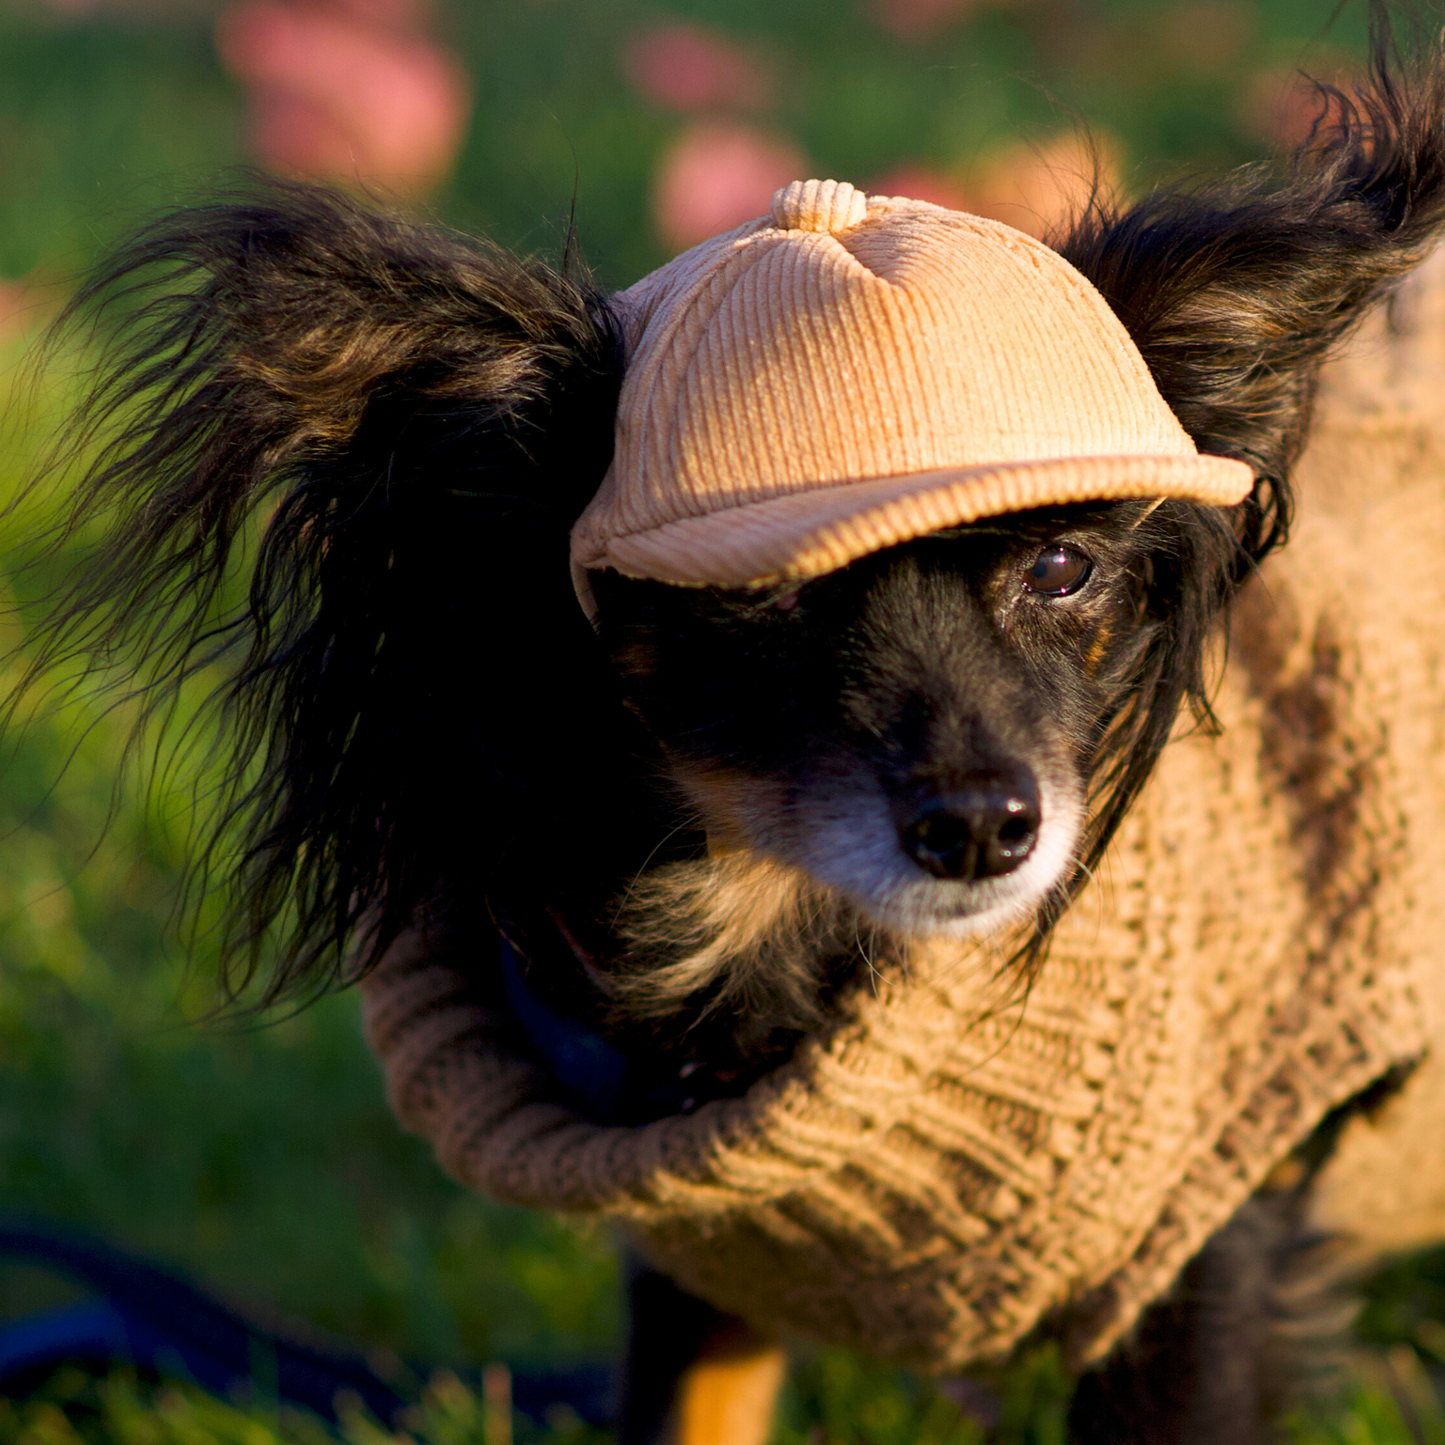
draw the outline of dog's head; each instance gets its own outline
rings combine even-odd
[[[1046,896],[1066,886],[1088,849],[1091,780],[1123,730],[1145,673],[1154,671],[1185,596],[1166,597],[1153,558],[1192,508],[1175,502],[1161,519],[1142,502],[1030,513],[940,533],[874,555],[805,585],[746,592],[685,588],[600,573],[595,580],[602,637],[641,718],[663,746],[672,774],[705,824],[713,851],[747,849],[780,861],[847,897],[865,917],[899,932],[979,933],[1034,915]]]

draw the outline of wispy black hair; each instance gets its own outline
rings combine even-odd
[[[1401,56],[1384,3],[1371,4],[1369,67],[1358,85],[1347,89],[1317,82],[1318,117],[1309,138],[1281,165],[1260,164],[1120,205],[1097,193],[1082,215],[1050,242],[1097,287],[1133,338],[1162,395],[1201,452],[1247,462],[1257,479],[1250,497],[1230,511],[1167,503],[1146,525],[1155,533],[1155,565],[1144,611],[1160,623],[1129,691],[1135,700],[1119,717],[1097,763],[1096,798],[1082,878],[1101,855],[1146,781],[1184,705],[1209,723],[1209,642],[1238,587],[1287,536],[1293,507],[1291,473],[1307,437],[1321,362],[1437,243],[1445,220],[1445,64],[1440,43],[1417,36],[1409,61]]]
[[[284,912],[294,921],[264,996],[337,971],[359,918],[369,915],[380,947],[462,871],[477,876],[532,840],[495,832],[540,751],[561,787],[607,776],[607,685],[569,582],[567,531],[608,466],[620,369],[617,340],[602,298],[578,268],[523,261],[481,241],[371,210],[330,189],[257,180],[241,193],[159,217],[101,261],[58,323],[62,337],[90,322],[105,350],[64,452],[94,454],[56,543],[101,524],[101,541],[83,548],[72,589],[37,632],[36,670],[77,658],[133,670],[152,717],[195,672],[224,665],[222,791],[198,867],[221,872],[235,904],[224,951],[232,989],[249,984],[263,938]],[[242,604],[226,594],[239,558],[250,568]]]
[[[77,658],[131,665],[153,713],[199,670],[225,665],[223,790],[212,838],[240,838],[239,855],[201,854],[233,892],[228,979],[239,990],[252,979],[261,942],[284,917],[286,936],[263,996],[337,977],[360,920],[373,922],[371,958],[420,913],[458,899],[485,910],[507,892],[566,890],[604,847],[624,874],[654,846],[659,826],[641,805],[648,750],[569,585],[567,532],[607,470],[623,360],[605,300],[576,265],[526,262],[454,232],[375,212],[323,188],[259,182],[244,193],[163,216],[110,253],[74,299],[61,328],[98,327],[107,348],[71,435],[70,455],[93,455],[56,542],[99,535],[33,642],[37,669]],[[1098,802],[1085,867],[1097,859],[1146,779],[1186,702],[1207,715],[1206,644],[1233,592],[1289,527],[1289,475],[1306,433],[1319,362],[1433,244],[1445,215],[1445,80],[1437,46],[1404,66],[1378,7],[1369,79],[1356,91],[1321,89],[1322,123],[1284,169],[1254,168],[1117,207],[1098,200],[1055,244],[1100,290],[1133,336],[1164,397],[1202,451],[1244,459],[1258,478],[1252,496],[1229,515],[1169,502],[1144,523],[1157,545],[1142,604],[1150,625],[1131,704],[1118,715],[1098,763]],[[227,604],[229,578],[239,564],[250,567],[244,602]]]

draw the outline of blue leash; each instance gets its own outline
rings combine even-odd
[[[427,1371],[406,1371],[410,1379],[394,1381],[381,1377],[359,1352],[343,1343],[290,1336],[251,1320],[179,1274],[134,1257],[84,1233],[39,1222],[0,1218],[0,1256],[49,1269],[91,1290],[95,1298],[14,1321],[0,1328],[0,1395],[26,1395],[57,1367],[72,1363],[100,1373],[119,1365],[188,1381],[222,1397],[263,1386],[265,1394],[336,1423],[336,1398],[343,1390],[358,1399],[383,1424],[394,1424],[399,1411],[413,1403]],[[513,1371],[512,1392],[515,1408],[540,1421],[549,1405],[566,1404],[591,1425],[606,1425],[614,1414],[613,1367],[600,1363],[555,1371]]]

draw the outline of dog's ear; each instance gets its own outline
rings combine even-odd
[[[1349,91],[1319,84],[1320,119],[1283,174],[1270,167],[1252,167],[1192,188],[1164,190],[1122,209],[1097,200],[1054,245],[1097,286],[1133,337],[1162,394],[1202,452],[1243,459],[1259,478],[1254,494],[1237,515],[1245,570],[1282,538],[1289,521],[1289,475],[1306,435],[1316,375],[1322,359],[1376,301],[1416,264],[1439,236],[1445,216],[1445,71],[1438,46],[1419,44],[1417,59],[1402,64],[1382,2],[1373,5],[1371,61],[1366,81]]]
[[[607,669],[569,583],[568,531],[608,467],[621,366],[618,341],[601,296],[583,280],[441,229],[375,213],[320,187],[259,183],[232,198],[160,217],[103,261],[64,318],[99,332],[102,360],[67,447],[90,460],[57,536],[77,577],[40,628],[33,655],[44,668],[78,658],[85,669],[130,668],[152,717],[190,677],[221,677],[223,804],[208,825],[211,867],[235,882],[235,925],[227,951],[233,985],[250,982],[261,941],[283,915],[287,937],[267,997],[299,979],[333,977],[359,919],[369,921],[377,950],[462,867],[483,869],[499,813],[523,794],[542,816],[574,779],[593,773],[611,721],[591,724],[589,707],[608,707]],[[492,852],[529,849],[527,838],[506,838]]]
[[[1251,497],[1230,512],[1179,501],[1151,507],[1135,525],[1151,556],[1141,599],[1140,645],[1095,765],[1093,813],[1083,867],[1046,915],[1028,957],[1041,958],[1051,921],[1092,869],[1150,775],[1185,703],[1208,721],[1210,680],[1207,645],[1236,587],[1287,533],[1291,508],[1290,474],[1306,437],[1320,364],[1349,331],[1436,243],[1445,224],[1445,65],[1438,45],[1418,45],[1415,60],[1401,61],[1381,0],[1374,0],[1369,76],[1349,91],[1319,85],[1320,120],[1285,168],[1252,166],[1211,182],[1156,193],[1122,208],[1099,198],[1052,244],[1097,286],[1131,335],[1163,396],[1201,451],[1245,460],[1257,478]]]

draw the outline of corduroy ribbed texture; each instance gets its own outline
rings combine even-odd
[[[741,1098],[637,1128],[598,1128],[576,1117],[518,1046],[516,1026],[481,1006],[469,987],[472,959],[424,956],[415,937],[401,940],[365,987],[369,1031],[400,1119],[432,1141],[444,1166],[464,1183],[511,1202],[614,1217],[684,1286],[767,1329],[795,1332],[936,1370],[999,1358],[1041,1322],[1060,1330],[1076,1363],[1098,1357],[1328,1110],[1426,1046],[1443,1028],[1445,912],[1445,364],[1421,338],[1375,328],[1326,381],[1320,425],[1301,469],[1301,517],[1293,540],[1240,599],[1218,707],[1223,732],[1176,739],[1086,893],[1065,920],[1027,1006],[999,1007],[995,951],[921,942],[907,970],[841,1000],[835,1026]],[[1361,1212],[1413,1209],[1411,1239],[1445,1232],[1445,1175],[1406,1198],[1385,1179],[1352,1179],[1351,1162],[1379,1173],[1381,1151],[1400,1136],[1348,1131],[1320,1207],[1333,1228],[1370,1227]],[[1421,1070],[1395,1109],[1415,1146],[1445,1129],[1434,1066]]]
[[[602,567],[676,583],[730,586],[820,575],[881,547],[987,515],[1083,500],[1170,495],[1229,505],[1247,496],[1253,478],[1242,462],[1200,455],[1159,394],[1130,337],[1093,286],[1048,246],[999,223],[902,198],[866,197],[843,182],[797,182],[777,193],[770,215],[692,249],[613,300],[628,346],[612,467],[573,531],[573,567],[586,602],[585,570]]]

